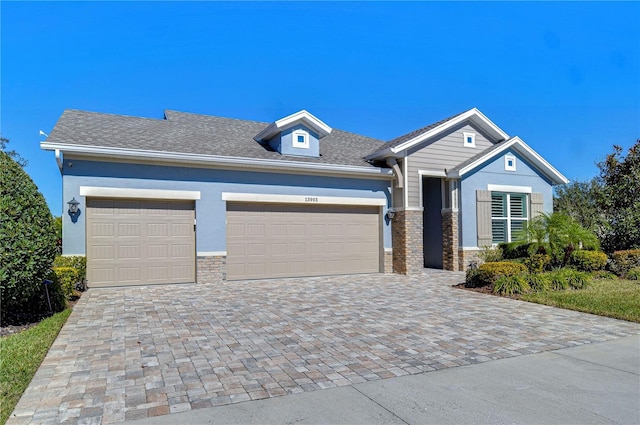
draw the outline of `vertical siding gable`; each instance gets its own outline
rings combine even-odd
[[[408,196],[409,206],[416,207],[420,206],[419,181],[418,170],[430,170],[443,171],[447,169],[451,169],[472,157],[493,146],[497,142],[468,122],[467,122],[459,125],[437,138],[414,147],[407,151],[408,159]],[[475,133],[476,148],[462,146],[464,142],[463,132]]]

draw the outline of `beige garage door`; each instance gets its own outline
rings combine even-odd
[[[88,198],[87,203],[87,242],[87,277],[90,287],[101,287],[131,285],[195,282],[195,238],[194,221],[195,215],[193,202],[140,201],[131,200],[95,199]]]
[[[232,280],[283,277],[291,277],[380,272],[380,223],[379,208],[373,207],[279,205],[227,203],[227,279]]]

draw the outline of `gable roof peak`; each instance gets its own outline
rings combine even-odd
[[[302,124],[316,132],[320,138],[324,137],[331,133],[332,128],[306,110],[302,110],[275,121],[269,125],[253,138],[258,142],[267,140],[279,133],[298,124]]]
[[[396,156],[399,152],[404,151],[426,140],[442,133],[465,121],[469,120],[492,137],[498,142],[508,139],[510,136],[501,129],[490,120],[477,108],[474,107],[468,110],[449,117],[437,122],[413,131],[388,142],[379,149],[365,158],[369,160],[392,156]]]

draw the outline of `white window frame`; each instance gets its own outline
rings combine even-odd
[[[291,133],[292,135],[292,147],[296,148],[307,149],[309,148],[309,135],[306,131],[298,129],[299,130],[295,130]],[[298,140],[299,135],[304,137],[304,142],[302,143],[301,144]]]
[[[516,157],[513,155],[507,155],[504,157],[505,171],[516,171],[517,165],[516,167],[517,162]],[[512,165],[509,165],[509,161],[512,161]]]
[[[475,148],[476,146],[476,141],[475,137],[476,135],[475,133],[467,132],[463,132],[463,146],[466,147],[470,147]],[[466,139],[471,138],[471,143],[468,143]]]
[[[502,221],[506,220],[506,239],[506,243],[512,242],[511,225],[513,221],[518,221],[526,223],[530,220],[530,209],[529,205],[530,201],[530,194],[521,192],[519,193],[492,192],[492,198],[494,193],[504,195],[506,195],[506,217],[494,217],[492,213],[491,218],[492,221]],[[511,195],[524,196],[523,205],[525,217],[511,217]],[[502,242],[493,243],[494,247],[495,246]]]

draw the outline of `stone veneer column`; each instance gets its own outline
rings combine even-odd
[[[198,283],[219,283],[226,280],[226,256],[197,256],[196,267],[197,273],[196,279]]]
[[[442,210],[443,254],[443,270],[460,271],[459,256],[458,218],[459,214],[457,210],[445,209]]]
[[[423,215],[422,211],[397,211],[393,219],[392,224],[393,262],[393,271],[397,273],[408,274],[420,273],[424,268],[423,235]]]

